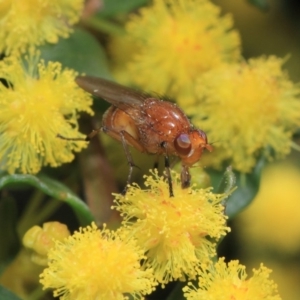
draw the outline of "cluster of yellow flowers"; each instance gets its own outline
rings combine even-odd
[[[252,171],[258,158],[262,155],[268,159],[285,157],[291,150],[291,135],[297,131],[300,124],[300,115],[299,86],[293,83],[282,68],[285,60],[274,56],[254,58],[246,62],[241,55],[240,39],[238,32],[234,30],[231,15],[220,16],[220,9],[208,0],[154,0],[151,6],[141,9],[138,14],[133,14],[126,25],[126,35],[111,39],[111,50],[115,76],[122,82],[135,85],[147,91],[152,91],[175,98],[177,102],[190,116],[194,124],[206,132],[210,142],[216,143],[216,150],[213,155],[208,155],[201,160],[203,165],[223,169],[225,164],[231,164],[234,170],[247,173]],[[126,59],[121,55],[121,51],[125,51]]]
[[[227,196],[214,194],[208,189],[181,189],[179,175],[173,172],[175,198],[169,198],[168,183],[154,171],[151,176],[146,176],[145,186],[149,187],[145,191],[136,185],[130,186],[126,196],[116,195],[115,208],[120,211],[124,219],[121,227],[116,231],[108,230],[105,226],[99,230],[95,224],[83,228],[63,240],[57,232],[58,223],[48,223],[43,230],[36,227],[28,231],[24,238],[23,243],[41,255],[48,244],[49,239],[55,230],[55,244],[48,252],[48,266],[40,276],[40,282],[47,288],[54,288],[54,295],[63,300],[80,299],[84,300],[95,299],[111,300],[115,299],[141,299],[152,292],[158,284],[164,285],[173,280],[189,280],[183,291],[186,299],[235,299],[246,300],[259,299],[280,300],[275,283],[269,277],[271,271],[262,265],[251,278],[247,278],[245,267],[236,261],[232,261],[227,264],[221,259],[215,263],[211,262],[216,254],[216,244],[230,230],[227,226],[222,201]],[[189,281],[193,279],[198,281],[198,287]],[[65,230],[62,226],[61,237],[65,236]],[[131,298],[125,295],[130,294]]]
[[[126,25],[126,34],[111,39],[110,45],[112,60],[112,66],[116,78],[128,84],[133,84],[143,89],[176,98],[181,107],[190,115],[193,123],[207,133],[210,141],[217,145],[214,155],[206,155],[202,161],[204,165],[222,169],[225,163],[230,163],[235,170],[247,173],[251,171],[255,165],[258,157],[262,155],[269,159],[285,157],[291,150],[291,137],[300,124],[300,112],[299,89],[282,69],[285,60],[277,57],[262,57],[246,61],[241,57],[239,33],[233,29],[232,18],[228,15],[220,16],[220,9],[208,0],[157,0],[150,6],[140,9],[139,14],[132,15]],[[0,77],[6,79],[6,84],[0,83],[0,99],[2,106],[0,114],[0,131],[2,138],[0,153],[2,160],[0,168],[9,172],[36,173],[45,165],[58,166],[73,159],[72,151],[80,151],[86,144],[59,140],[57,134],[80,137],[78,130],[77,115],[81,110],[93,114],[90,109],[91,99],[78,88],[74,82],[77,72],[70,70],[62,70],[59,62],[47,63],[38,60],[38,51],[28,51],[32,47],[48,42],[53,43],[57,42],[59,37],[67,37],[71,31],[71,25],[78,21],[84,0],[66,1],[62,4],[58,1],[21,1],[5,0],[0,8],[1,23],[0,40],[0,50],[8,56],[0,63]],[[29,52],[23,61],[19,54],[25,52]]]
[[[83,0],[53,1],[42,1],[38,0],[26,1],[7,0],[1,2],[0,11],[1,20],[0,35],[0,49],[6,56],[0,63],[0,76],[3,80],[0,84],[0,133],[1,137],[0,150],[1,163],[0,168],[12,174],[16,172],[35,174],[44,166],[48,165],[55,167],[74,159],[73,151],[77,152],[86,147],[86,143],[78,143],[58,139],[57,135],[84,137],[78,131],[78,113],[82,111],[93,114],[90,107],[92,103],[91,97],[77,86],[74,80],[78,73],[73,70],[63,68],[60,62],[47,62],[39,58],[39,52],[35,47],[46,42],[57,43],[59,37],[68,37],[72,30],[71,25],[78,22],[84,2]]]
[[[273,57],[266,57],[245,61],[241,58],[239,34],[233,28],[231,16],[220,16],[220,9],[208,0],[154,0],[152,4],[132,16],[126,25],[126,36],[111,39],[110,49],[114,61],[113,68],[118,80],[177,98],[179,103],[191,116],[194,123],[209,134],[210,139],[219,144],[216,153],[204,160],[207,166],[222,167],[224,162],[230,161],[234,169],[243,172],[251,172],[259,155],[264,155],[268,158],[286,156],[291,148],[291,137],[300,124],[300,113],[299,90],[282,70],[283,59]],[[183,190],[177,174],[173,173],[174,198],[170,198],[167,182],[155,172],[145,180],[146,190],[134,185],[129,187],[126,196],[116,195],[114,208],[122,214],[123,222],[119,230],[98,229],[95,223],[65,238],[54,236],[55,242],[51,244],[51,225],[46,225],[47,229],[35,228],[24,237],[24,244],[33,249],[41,256],[47,255],[48,267],[42,272],[40,280],[44,287],[53,289],[56,296],[63,300],[80,299],[141,299],[152,292],[158,284],[164,285],[173,280],[198,280],[199,286],[189,283],[184,289],[185,299],[280,299],[276,285],[269,278],[270,271],[262,265],[249,280],[244,267],[233,261],[227,264],[221,259],[213,264],[217,245],[229,230],[224,213],[223,201],[228,195],[215,194],[209,189],[198,189],[194,187]],[[73,151],[80,151],[87,144],[57,139],[58,134],[69,137],[82,137],[78,130],[78,113],[83,111],[93,115],[91,98],[75,84],[76,71],[62,68],[61,63],[40,61],[38,51],[33,47],[46,43],[56,43],[59,37],[67,37],[71,31],[71,26],[78,21],[84,0],[47,1],[37,0],[25,1],[7,0],[0,3],[0,50],[7,55],[0,63],[0,107],[0,145],[1,169],[11,173],[37,173],[43,165],[55,167],[73,159]],[[63,229],[62,237],[69,234]]]

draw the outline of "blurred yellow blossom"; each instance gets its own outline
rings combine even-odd
[[[144,266],[153,268],[156,279],[163,284],[186,276],[194,278],[202,264],[207,264],[216,253],[216,242],[230,230],[226,225],[226,217],[223,212],[224,208],[221,203],[226,196],[212,193],[210,188],[206,189],[195,189],[197,188],[182,189],[179,174],[172,172],[173,181],[174,197],[169,197],[169,188],[165,179],[158,176],[157,172],[152,172],[152,176],[146,176],[145,184],[149,189],[143,190],[136,184],[129,186],[126,196],[116,195],[116,209],[122,213],[124,230],[129,236],[137,239],[139,246],[143,248],[147,256]]]
[[[91,108],[92,98],[75,84],[74,80],[77,74],[74,70],[62,69],[61,63],[55,62],[46,63],[42,60],[38,62],[32,55],[24,62],[17,57],[12,56],[0,61],[0,78],[6,79],[7,85],[0,81],[0,155],[1,159],[0,168],[11,173],[17,172],[26,173],[37,173],[43,165],[49,165],[54,167],[73,160],[74,156],[73,151],[79,151],[87,146],[85,142],[66,141],[56,137],[58,133],[67,137],[84,137],[78,131],[78,112],[83,111],[93,115]]]
[[[119,300],[130,299],[122,294],[126,293],[131,294],[134,299],[142,299],[142,295],[152,292],[155,284],[150,269],[145,270],[141,270],[140,266],[140,262],[144,257],[142,251],[138,248],[133,240],[125,242],[117,232],[110,231],[105,228],[100,231],[94,223],[92,225],[79,230],[62,242],[57,241],[54,247],[50,249],[48,256],[49,262],[49,266],[42,272],[40,281],[45,287],[54,289],[54,296],[58,297],[62,300],[88,300],[92,299],[107,300]]]
[[[239,234],[246,248],[259,250],[271,249],[283,253],[295,254],[299,252],[300,248],[300,174],[299,168],[288,163],[284,163],[271,166],[266,169],[263,174],[259,193],[251,204],[238,218],[239,230]]]
[[[31,257],[32,261],[40,265],[47,266],[47,256],[49,249],[54,246],[56,240],[62,241],[62,240],[70,235],[70,233],[66,225],[58,222],[48,222],[43,224],[43,227],[37,226],[37,225],[30,228],[25,234],[22,241],[25,247],[33,250],[34,252]]]
[[[151,6],[141,8],[138,14],[132,15],[126,25],[126,35],[122,37],[117,37],[112,42],[111,48],[112,58],[116,57],[115,66],[116,75],[120,81],[126,77],[121,74],[126,72],[127,78],[126,83],[132,83],[144,89],[177,98],[179,103],[194,103],[194,81],[200,74],[218,66],[224,62],[236,62],[240,57],[240,39],[237,31],[232,29],[233,23],[230,15],[220,16],[220,8],[206,0],[155,0]]]
[[[6,0],[1,2],[0,9],[0,16],[1,20],[0,31],[0,52],[4,52],[7,54],[17,51],[24,52],[28,46],[40,45],[46,42],[53,43],[57,43],[59,37],[67,38],[72,30],[70,26],[74,25],[79,19],[83,7],[84,1],[82,0],[66,0],[62,1],[56,0]]]
[[[282,70],[283,59],[272,56],[252,59],[247,63],[226,65],[217,70],[213,70],[200,77],[197,84],[198,103],[199,109],[193,105],[185,110],[192,115],[193,123],[207,132],[210,142],[216,142],[214,154],[205,156],[204,164],[220,168],[223,162],[230,163],[234,169],[243,172],[250,172],[255,165],[258,157],[262,154],[268,159],[285,157],[290,151],[292,134],[296,132],[300,125],[300,88],[289,79],[287,73]]]
[[[12,4],[12,0],[2,0],[0,3],[0,17],[1,19],[8,13],[11,8]]]
[[[247,300],[279,300],[282,298],[278,295],[277,286],[269,277],[271,271],[261,264],[260,268],[257,270],[253,269],[253,277],[248,278],[245,270],[245,266],[240,265],[238,261],[230,261],[227,265],[222,257],[216,264],[207,270],[203,270],[198,281],[199,288],[195,287],[192,283],[188,284],[184,289],[184,294],[187,300]]]

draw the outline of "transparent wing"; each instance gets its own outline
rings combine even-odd
[[[115,106],[125,111],[130,108],[139,108],[143,103],[145,99],[150,97],[147,95],[121,85],[102,78],[87,76],[78,76],[75,80],[78,85],[83,89],[89,93],[93,95],[101,98]]]

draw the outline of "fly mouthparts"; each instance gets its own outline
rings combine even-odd
[[[213,147],[211,144],[205,144],[204,148],[205,147],[209,152],[212,152],[214,148]]]

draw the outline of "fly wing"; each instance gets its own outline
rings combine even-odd
[[[95,96],[99,97],[103,99],[122,110],[126,112],[129,109],[138,109],[143,103],[145,99],[150,98],[147,95],[121,85],[102,78],[87,76],[78,76],[75,80],[76,82],[81,88]]]

